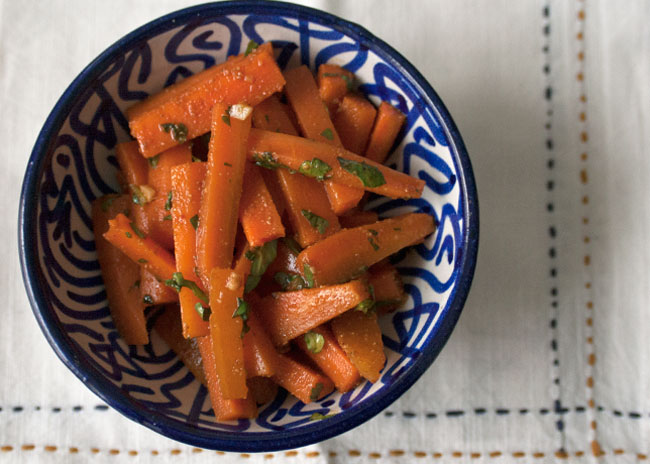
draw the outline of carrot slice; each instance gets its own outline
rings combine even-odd
[[[196,224],[200,207],[202,189],[205,176],[205,163],[199,162],[176,165],[171,170],[172,191],[171,211],[173,218],[174,248],[176,263],[176,271],[182,273],[185,278],[195,280],[200,287],[203,283],[197,274],[196,258]],[[182,287],[179,296],[183,329],[183,334],[186,338],[205,336],[209,334],[209,323],[203,320],[195,309],[197,303],[202,301],[188,288]]]
[[[414,178],[404,173],[394,170],[341,148],[299,137],[255,129],[251,129],[247,146],[247,152],[249,159],[254,160],[262,155],[268,158],[272,157],[273,161],[298,171],[303,162],[318,158],[331,167],[331,180],[341,184],[364,189],[375,193],[393,198],[420,198],[425,184],[424,180]]]
[[[386,260],[371,267],[368,272],[367,276],[369,285],[371,285],[374,291],[375,307],[380,314],[383,314],[395,310],[404,300],[406,296],[402,280],[397,269]]]
[[[250,163],[246,163],[239,213],[239,219],[249,244],[253,247],[260,246],[267,242],[285,236],[285,230],[268,188],[257,166]]]
[[[318,69],[317,77],[319,93],[321,99],[326,105],[331,116],[335,115],[341,98],[347,93],[352,90],[352,84],[354,80],[354,74],[351,72],[339,66],[330,64],[321,64]]]
[[[262,320],[272,340],[276,346],[284,345],[296,337],[305,333],[364,301],[370,297],[365,284],[358,280],[354,280],[344,284],[286,292],[275,293],[260,300],[258,314]]]
[[[275,382],[295,396],[304,403],[307,404],[322,398],[332,392],[334,388],[333,382],[327,377],[297,360],[292,354],[278,354],[278,360],[276,374],[272,377]]]
[[[212,341],[212,337],[198,337],[197,339],[203,363],[203,368],[212,405],[216,420],[234,420],[244,418],[253,418],[257,416],[257,407],[253,398],[250,394],[244,399],[225,399],[222,392],[216,371]]]
[[[265,331],[262,324],[258,319],[253,310],[249,313],[247,322],[250,328],[243,338],[243,345],[244,363],[247,377],[271,377],[275,372],[275,366],[277,362],[277,353],[274,346]]]
[[[369,140],[365,155],[369,159],[378,163],[382,164],[386,159],[406,118],[403,113],[386,102],[382,102],[379,107],[372,131]]]
[[[360,311],[351,310],[336,318],[331,323],[332,330],[337,340],[350,359],[363,377],[374,383],[378,380],[386,360],[383,348],[382,336],[380,328],[377,322],[377,315],[373,312],[366,314]]]
[[[148,158],[182,142],[193,139],[211,130],[211,110],[216,103],[221,103],[227,106],[244,102],[252,106],[260,102],[273,93],[281,90],[284,84],[284,79],[273,57],[271,44],[264,44],[247,56],[241,55],[188,78],[163,90],[131,108],[127,112],[131,133],[139,144],[141,153]]]
[[[252,396],[257,404],[264,404],[273,400],[277,396],[278,386],[271,378],[265,377],[252,377],[247,380],[247,384]]]
[[[295,135],[299,135],[290,115],[290,110],[288,106],[280,101],[277,95],[273,95],[255,106],[252,117],[252,123],[254,127],[275,132],[280,132]]]
[[[246,375],[244,360],[242,338],[243,318],[248,316],[247,312],[240,317],[233,314],[238,310],[238,301],[243,294],[243,284],[241,277],[229,269],[214,267],[210,274],[210,338],[212,339],[215,367],[223,397],[227,399],[243,399],[247,397]]]
[[[179,295],[174,290],[158,280],[154,275],[142,268],[141,267],[140,272],[139,288],[140,286],[140,295],[144,303],[150,305],[157,305],[173,303],[177,303],[179,300]]]
[[[115,149],[115,154],[122,173],[127,184],[138,185],[142,185],[147,183],[149,166],[146,159],[139,152],[137,141],[131,141],[118,144]]]
[[[364,225],[372,224],[378,221],[378,214],[373,211],[354,211],[354,210],[339,217],[339,222],[343,228],[352,228]]]
[[[197,233],[197,263],[204,286],[209,289],[209,277],[212,267],[230,268],[232,261],[245,165],[244,152],[251,122],[250,117],[243,121],[227,115],[228,107],[220,103],[214,106],[210,144]]]
[[[156,318],[153,328],[167,344],[178,356],[183,363],[201,383],[207,387],[207,382],[205,377],[201,355],[198,347],[198,343],[197,339],[193,338],[188,339],[183,336],[181,319],[178,305],[169,305],[164,308],[162,313]]]
[[[334,125],[340,137],[343,147],[347,150],[359,155],[364,155],[365,151],[377,112],[374,106],[365,98],[359,95],[353,94],[347,94],[343,98],[333,118]]]
[[[140,270],[138,265],[134,263],[118,249],[109,243],[103,236],[108,230],[108,221],[117,214],[130,206],[131,201],[129,195],[109,196],[96,199],[92,204],[92,218],[97,254],[106,290],[109,309],[117,330],[128,345],[147,344],[149,340],[144,313],[144,304],[135,284],[139,278]]]
[[[330,328],[326,325],[321,325],[301,337],[296,338],[297,345],[334,383],[337,389],[343,393],[348,391],[356,386],[360,380],[360,375],[358,370],[350,360],[343,349],[339,345]],[[307,343],[307,339],[315,340],[317,336],[322,337],[323,344],[320,349],[311,347]]]
[[[285,72],[286,85],[285,90],[288,100],[296,115],[303,135],[309,139],[341,147],[341,141],[331,120],[327,110],[320,97],[318,88],[310,70],[304,65]],[[355,186],[341,186],[326,180],[325,185],[328,197],[333,210],[338,215],[355,206],[361,199],[363,192],[357,188],[349,188]]]
[[[411,213],[405,215],[383,220],[373,224],[343,230],[321,241],[302,251],[298,258],[299,267],[303,272],[306,268],[313,274],[313,278],[316,285],[327,285],[345,281],[361,274],[369,267],[405,247],[416,243],[434,231],[435,227],[433,217],[422,213]]]
[[[103,234],[104,238],[119,249],[133,261],[140,264],[144,269],[151,273],[160,280],[164,280],[171,279],[176,267],[174,258],[170,253],[155,242],[142,234],[124,214],[120,213],[113,219],[108,221],[109,225],[109,229]]]

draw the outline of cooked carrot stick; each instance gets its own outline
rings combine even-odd
[[[317,78],[320,97],[328,108],[330,116],[334,117],[340,101],[346,93],[351,92],[354,79],[354,74],[342,67],[330,64],[321,64],[318,69]]]
[[[218,377],[216,372],[212,342],[212,338],[208,336],[197,338],[198,343],[203,363],[203,367],[212,405],[216,420],[233,420],[243,418],[253,418],[257,416],[257,408],[254,400],[250,394],[244,399],[224,399]]]
[[[276,373],[273,377],[274,381],[306,404],[320,399],[332,392],[335,386],[330,379],[297,360],[291,353],[288,354],[279,354]]]
[[[296,337],[305,333],[364,301],[370,297],[366,285],[357,279],[344,284],[286,292],[275,293],[260,300],[258,314],[262,320],[267,331],[276,346],[284,345]]]
[[[230,268],[232,261],[245,164],[244,152],[251,122],[250,117],[242,120],[229,116],[227,106],[221,103],[214,106],[212,121],[211,138],[197,231],[197,264],[205,287],[209,289],[209,273],[213,267]]]
[[[272,46],[264,44],[247,56],[240,56],[206,70],[169,87],[131,108],[127,112],[131,133],[138,142],[143,155],[149,158],[171,147],[192,139],[211,130],[211,110],[216,103],[221,103],[227,106],[244,102],[252,106],[260,102],[273,93],[281,90],[284,84],[284,79],[272,55]]]
[[[340,148],[299,137],[256,129],[252,129],[248,139],[247,152],[249,159],[253,160],[262,158],[288,167],[295,170],[300,170],[300,166],[306,161],[312,161],[315,157],[327,164],[330,168],[331,180],[338,183],[359,188],[393,198],[420,198],[425,184],[424,180],[414,178],[404,173],[396,171]]]
[[[167,198],[160,196],[156,196],[151,201],[141,205],[133,204],[133,213],[134,221],[138,228],[152,240],[170,252],[173,248],[173,235],[172,220],[170,211],[165,209],[167,202]]]
[[[343,393],[355,387],[360,382],[360,375],[358,370],[350,360],[343,349],[339,345],[330,328],[326,325],[322,325],[313,329],[302,336],[295,339],[298,346],[334,383],[337,389]]]
[[[433,232],[435,228],[433,217],[422,213],[412,213],[383,220],[373,224],[343,230],[321,241],[302,251],[298,258],[299,268],[303,270],[308,269],[313,275],[315,285],[327,285],[346,281],[364,272],[367,268],[405,247],[414,244]]]
[[[148,305],[158,305],[163,304],[178,303],[180,295],[171,288],[167,286],[162,282],[158,281],[155,276],[143,268],[140,268],[140,279],[139,281],[140,295],[144,303]]]
[[[386,360],[383,348],[382,336],[380,328],[377,322],[377,315],[373,311],[366,314],[360,311],[351,310],[332,320],[331,324],[332,330],[338,342],[363,377],[374,383],[378,380]]]
[[[270,378],[266,377],[252,377],[246,380],[252,397],[258,405],[264,404],[270,402],[276,397],[278,388],[277,384]]]
[[[285,78],[286,82],[285,91],[288,100],[295,113],[303,135],[309,139],[341,147],[341,141],[331,120],[327,110],[320,97],[317,85],[309,69],[304,65],[285,72]],[[327,180],[325,184],[328,198],[334,212],[339,215],[355,206],[364,194],[360,189],[337,185]]]
[[[385,260],[369,268],[367,275],[368,282],[374,290],[375,307],[380,315],[394,310],[403,302],[406,296],[401,278],[397,269],[386,260]]]
[[[167,344],[178,356],[183,363],[203,385],[208,386],[205,377],[201,355],[198,346],[197,339],[193,338],[188,339],[183,336],[182,330],[182,326],[179,306],[176,304],[166,306],[161,314],[157,316],[153,328]]]
[[[244,365],[244,360],[242,338],[244,323],[248,317],[248,312],[242,310],[242,315],[236,315],[245,303],[241,299],[243,292],[243,284],[241,277],[228,268],[222,268],[214,267],[210,274],[210,338],[212,339],[215,367],[223,397],[227,399],[243,399],[247,397],[248,391],[246,384],[246,371]]]
[[[243,185],[239,209],[239,219],[249,244],[253,247],[260,246],[267,242],[285,236],[285,230],[268,188],[259,170],[260,168],[250,163],[246,163]]]
[[[376,119],[369,140],[365,155],[369,159],[378,163],[383,164],[386,159],[405,120],[405,115],[391,105],[386,102],[382,102],[379,107]]]
[[[130,197],[126,195],[120,196],[108,196],[96,199],[92,205],[92,213],[93,229],[97,254],[106,290],[109,309],[117,330],[128,345],[147,344],[149,340],[144,313],[145,306],[135,284],[139,279],[140,270],[138,265],[134,263],[118,249],[105,240],[103,235],[108,229],[108,221],[117,214],[130,206]]]
[[[166,198],[168,194],[172,189],[171,173],[171,169],[175,166],[192,162],[191,142],[175,146],[153,157],[148,159],[149,163],[148,174],[148,185],[156,191],[156,196]]]
[[[374,223],[378,221],[378,214],[373,211],[363,211],[353,210],[339,217],[339,222],[343,228],[352,228],[357,227],[362,225],[366,225]]]
[[[347,150],[359,155],[364,155],[365,151],[377,112],[374,106],[367,99],[362,96],[354,94],[347,94],[343,98],[333,118],[333,122],[341,140],[343,147]]]
[[[171,279],[176,269],[174,258],[170,253],[148,237],[144,236],[124,214],[120,213],[113,219],[108,221],[109,225],[109,229],[103,234],[104,238],[118,248],[134,262],[139,264],[145,269],[161,280]]]
[[[243,346],[244,362],[247,378],[259,376],[264,377],[271,377],[275,372],[277,361],[277,353],[274,346],[254,311],[254,306],[252,301],[249,303],[253,306],[253,310],[249,313],[247,322],[250,328],[243,338]]]
[[[127,184],[140,185],[146,184],[148,179],[148,164],[146,159],[139,152],[137,141],[131,141],[118,144],[115,148],[115,154],[124,177]]]
[[[339,223],[331,207],[323,185],[314,179],[310,179],[305,176],[292,174],[282,169],[275,169],[275,183],[279,188],[283,195],[287,209],[288,216],[297,238],[301,246],[305,247],[339,230]],[[253,113],[253,123],[255,127],[270,131],[278,131],[282,133],[297,135],[297,132],[288,115],[288,109],[276,98],[272,97],[256,107]],[[328,224],[323,233],[313,226],[301,211],[308,211],[324,219]]]
[[[171,169],[172,192],[171,201],[171,211],[173,219],[174,243],[174,250],[176,262],[176,271],[182,273],[185,278],[194,280],[201,287],[202,282],[197,272],[196,258],[196,229],[201,200],[201,193],[205,176],[205,163],[199,162],[177,165]],[[181,316],[183,325],[183,335],[187,338],[205,336],[209,334],[209,324],[199,314],[195,308],[201,301],[189,288],[181,288],[179,295]]]

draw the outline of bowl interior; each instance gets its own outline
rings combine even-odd
[[[58,356],[98,395],[127,416],[177,440],[204,447],[259,451],[299,446],[343,432],[379,412],[410,386],[439,353],[461,310],[473,270],[475,249],[474,198],[471,170],[459,135],[437,96],[405,60],[361,28],[314,10],[279,4],[263,5],[240,2],[187,9],[152,22],[116,43],[89,66],[63,95],[40,134],[27,171],[21,206],[21,253],[26,284],[37,318]],[[376,103],[385,99],[407,115],[407,121],[389,165],[426,181],[423,198],[406,201],[375,197],[369,205],[384,217],[415,210],[433,214],[440,227],[426,242],[392,258],[404,278],[409,299],[399,311],[381,319],[388,362],[378,383],[365,382],[347,394],[334,393],[308,406],[283,392],[261,409],[258,419],[223,423],[214,421],[207,392],[154,332],[149,346],[127,346],[117,333],[109,313],[94,246],[90,213],[91,200],[117,190],[115,144],[130,139],[125,112],[127,107],[170,84],[245,50],[249,41],[272,42],[281,68],[307,63],[313,70],[325,62],[343,65],[358,76],[359,90]],[[324,421],[310,421],[313,412],[337,415]]]

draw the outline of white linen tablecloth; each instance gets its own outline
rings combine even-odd
[[[423,73],[444,100],[463,134],[475,170],[481,209],[481,240],[474,284],[460,322],[440,357],[414,387],[383,413],[357,429],[325,442],[293,451],[248,456],[195,449],[157,435],[105,406],[58,360],[43,337],[29,307],[19,271],[16,231],[18,198],[24,170],[39,129],[62,92],[83,67],[119,37],[150,20],[190,4],[184,0],[126,1],[0,1],[0,191],[1,237],[0,293],[4,302],[0,326],[0,462],[228,462],[380,462],[600,462],[627,463],[650,460],[650,247],[645,246],[650,230],[650,27],[650,1],[610,2],[606,0],[456,1],[308,1],[302,2],[359,23],[395,47]]]

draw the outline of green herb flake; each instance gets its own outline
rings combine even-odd
[[[232,167],[232,164],[227,162],[224,162],[223,165],[228,167]]]
[[[303,271],[305,281],[307,284],[307,288],[313,288],[314,286],[314,278],[312,270],[309,264],[305,263],[303,269],[304,273]]]
[[[288,167],[278,162],[271,152],[263,152],[261,153],[257,153],[253,154],[253,160],[257,166],[272,170],[275,170],[279,168]]]
[[[270,120],[268,114],[265,114],[264,117],[266,122],[269,123],[270,123]]]
[[[126,237],[128,238],[132,238],[132,234],[131,233],[127,231],[128,232],[125,232]]]
[[[348,91],[351,91],[353,87],[353,83],[351,78],[348,75],[340,73],[324,73],[323,76],[326,77],[338,77],[344,80]]]
[[[327,139],[331,141],[334,140],[334,135],[332,130],[330,129],[332,128],[326,128],[326,129],[322,131],[320,135]]]
[[[194,162],[200,162],[203,161],[199,158],[193,155],[192,156],[191,160],[194,164]]]
[[[246,282],[244,292],[247,293],[257,287],[262,276],[270,264],[274,261],[277,256],[277,240],[273,240],[259,247],[252,248],[246,252],[245,257],[251,261],[252,261],[251,270]]]
[[[282,239],[285,246],[287,246],[293,255],[298,256],[302,250],[301,249],[300,245],[296,242],[296,240],[290,237],[286,237]]]
[[[109,209],[117,197],[113,196],[108,196],[102,201],[101,205],[101,208],[103,212],[108,212]]]
[[[310,421],[316,421],[331,418],[335,416],[335,414],[322,415],[324,414],[318,412],[314,412],[309,418]]]
[[[244,56],[248,56],[251,52],[259,47],[259,44],[252,40],[250,40],[245,51]]]
[[[304,217],[308,220],[311,226],[317,230],[321,234],[325,233],[325,232],[329,226],[329,222],[325,219],[315,214],[308,210],[302,209],[301,212]]]
[[[148,305],[154,304],[154,302],[152,296],[148,294],[145,294],[143,297],[143,302],[146,304],[150,304]]]
[[[169,214],[164,217],[163,218],[164,221],[170,221],[172,220],[172,216],[173,215]]]
[[[308,331],[304,336],[304,340],[307,348],[310,352],[316,354],[322,351],[324,346],[325,342],[324,336],[320,334],[312,331]]]
[[[372,237],[368,237],[368,241],[375,251],[378,251],[380,247],[377,245]]]
[[[143,258],[139,258],[141,259],[138,259],[138,263],[143,264],[145,264],[149,262],[145,259]]]
[[[366,299],[357,305],[355,308],[356,311],[359,311],[365,314],[369,314],[369,311],[372,311],[375,305],[375,301],[372,299]]]
[[[281,286],[283,291],[293,291],[300,290],[307,287],[307,285],[301,275],[281,272],[277,272],[274,276],[274,281]]]
[[[150,158],[148,158],[149,165],[154,169],[156,168],[159,162],[160,156],[161,155],[157,155]]]
[[[130,226],[133,231],[139,238],[143,239],[146,237],[144,233],[140,230],[139,229],[134,222],[130,222]]]
[[[310,400],[315,401],[317,401],[323,388],[324,387],[322,383],[318,382],[312,389],[310,395]]]
[[[172,207],[173,196],[172,191],[169,191],[167,197],[164,207],[166,211],[170,211]]]
[[[379,169],[364,162],[359,162],[338,157],[339,165],[345,170],[358,177],[362,182],[365,187],[375,188],[385,184],[386,182],[382,173]]]
[[[377,236],[378,235],[378,231],[377,231],[373,229],[368,229],[368,230],[373,236]]]
[[[303,175],[314,178],[320,181],[323,181],[330,177],[326,175],[333,169],[328,165],[328,164],[321,160],[317,158],[313,158],[312,160],[307,160],[303,162],[300,166],[299,171]]]
[[[250,330],[250,328],[247,323],[249,316],[249,307],[248,303],[241,298],[237,298],[237,307],[232,316],[234,318],[241,317],[243,324],[242,328],[241,337],[243,338],[246,333]]]
[[[200,302],[197,302],[194,307],[196,311],[199,315],[203,321],[209,321],[210,316],[211,314],[211,310],[209,307],[205,306]]]
[[[199,214],[195,215],[189,220],[191,224],[195,230],[198,228],[199,219],[198,215]]]
[[[185,287],[189,289],[194,293],[196,297],[203,301],[207,305],[209,305],[209,301],[208,297],[198,286],[194,281],[186,279],[183,276],[181,272],[176,272],[172,274],[172,279],[165,280],[164,284],[172,288],[178,292],[180,292],[181,288]]]
[[[226,125],[231,126],[230,116],[228,113],[224,113],[221,117],[222,120]]]
[[[141,281],[139,279],[135,281],[133,285],[134,288],[140,288]]]
[[[132,193],[132,202],[137,205],[142,206],[146,203],[146,199],[142,191],[139,186],[130,183],[129,187]]]
[[[167,133],[170,133],[173,140],[179,143],[183,143],[187,140],[188,130],[184,124],[180,123],[164,123],[160,125],[160,129]]]
[[[393,228],[394,231],[400,231],[403,229],[399,228]]]

